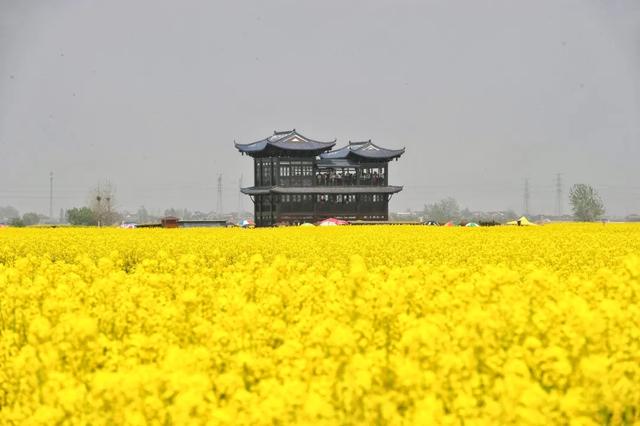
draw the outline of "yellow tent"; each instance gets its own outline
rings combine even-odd
[[[529,221],[525,216],[523,216],[517,220],[511,221],[506,223],[506,225],[510,225],[527,226],[536,226],[538,225],[534,223]]]

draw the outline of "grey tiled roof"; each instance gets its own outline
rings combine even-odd
[[[245,194],[250,195],[262,195],[269,194],[270,192],[270,188],[261,188],[251,187],[247,187],[245,188],[241,188],[240,191]]]
[[[343,159],[352,156],[360,157],[366,159],[389,160],[400,157],[405,152],[404,148],[398,150],[394,150],[381,147],[369,141],[353,142],[349,141],[349,145],[329,152],[323,153],[319,156],[323,159]]]
[[[404,188],[401,186],[324,186],[302,187],[291,187],[275,186],[268,188],[255,188],[257,187],[242,188],[241,192],[248,195],[281,194],[363,194],[367,193],[374,194],[391,194],[399,192]]]
[[[264,139],[248,144],[239,144],[234,142],[235,146],[240,152],[249,153],[259,152],[270,146],[285,150],[306,151],[317,151],[322,152],[330,149],[335,145],[336,140],[325,142],[315,140],[305,137],[294,129],[286,131],[274,131],[274,134]]]

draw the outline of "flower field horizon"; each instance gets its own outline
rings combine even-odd
[[[257,229],[0,229],[0,424],[210,424],[327,424],[453,425],[468,424],[567,424],[578,425],[640,423],[640,224],[560,224],[535,227],[458,228],[399,226]]]

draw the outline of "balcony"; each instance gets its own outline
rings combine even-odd
[[[339,174],[332,175],[324,173],[320,173],[315,175],[315,182],[316,186],[327,186],[331,187],[340,186],[385,186],[387,183],[384,175],[368,175],[358,176],[354,174],[339,175]]]

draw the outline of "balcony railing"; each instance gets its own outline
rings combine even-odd
[[[386,186],[385,176],[375,175],[361,176],[359,177],[355,175],[337,175],[317,174],[315,178],[316,186]]]
[[[321,201],[317,202],[306,202],[290,203],[284,202],[278,203],[277,214],[290,213],[307,213],[312,214],[315,212],[319,214],[346,213],[344,214],[369,213],[387,213],[386,204],[382,203],[373,203],[359,204],[354,202],[348,203],[344,203],[324,202]]]

